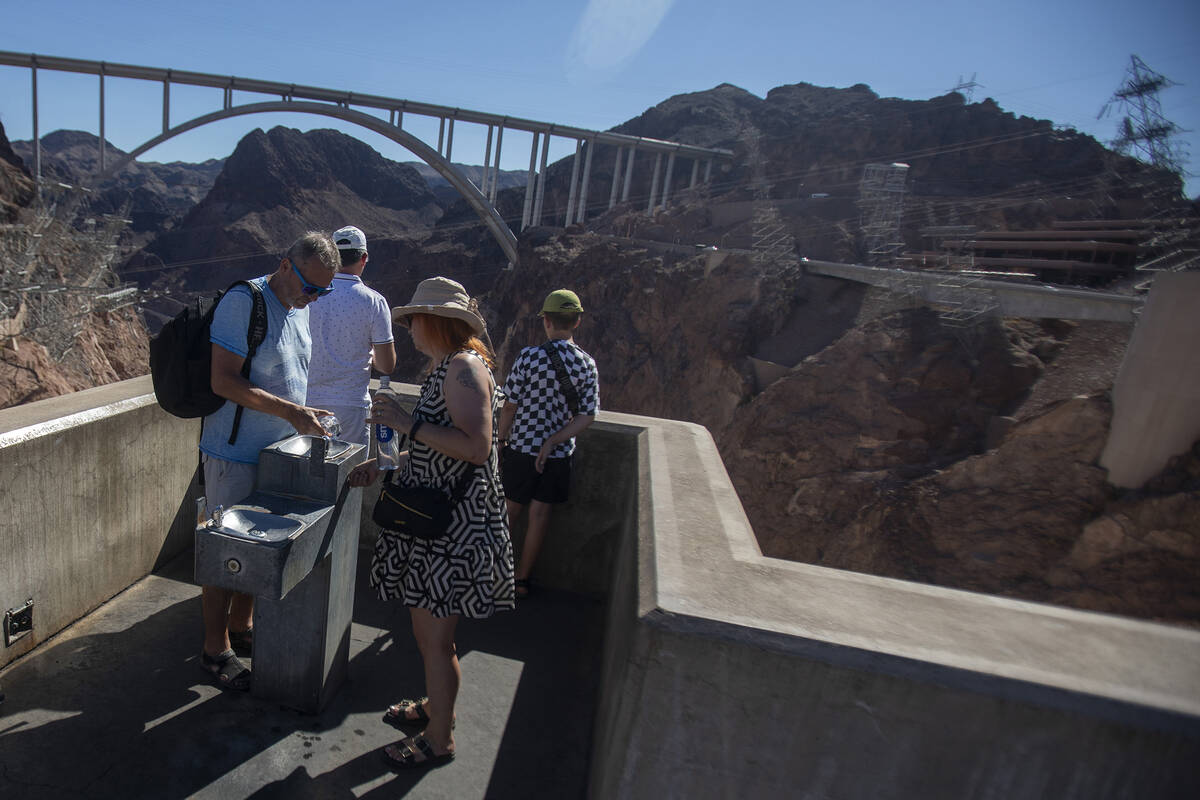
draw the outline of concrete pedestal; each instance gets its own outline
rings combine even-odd
[[[260,455],[256,492],[225,512],[232,520],[238,511],[251,511],[298,523],[297,529],[286,535],[261,535],[201,527],[196,530],[196,582],[255,595],[252,694],[307,713],[319,713],[346,677],[360,521],[361,489],[344,487],[349,471],[363,459],[365,447],[334,442],[324,460],[311,458],[313,437],[295,436],[265,448]]]

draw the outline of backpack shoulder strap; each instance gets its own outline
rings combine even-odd
[[[561,356],[549,340],[540,346],[550,360],[559,383],[560,390],[564,397],[569,411],[573,416],[579,414],[580,400],[577,391],[569,379],[568,373]]]
[[[248,364],[256,352],[257,348],[265,339],[268,326],[268,320],[264,296],[262,290],[257,284],[250,281],[238,281],[250,288],[253,304],[250,318],[248,324],[247,335],[248,353],[244,369],[248,370]]]
[[[243,362],[241,373],[243,377],[249,379],[251,368],[251,363],[258,347],[265,339],[268,326],[268,321],[264,297],[261,288],[252,281],[241,280],[230,285],[229,290],[238,285],[246,286],[250,292],[253,302],[247,330],[247,354]],[[232,445],[236,441],[244,408],[238,404],[236,408],[231,433],[227,443]]]

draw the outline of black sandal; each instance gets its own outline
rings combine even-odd
[[[415,700],[405,698],[388,708],[382,718],[383,722],[398,729],[403,729],[407,727],[419,727],[423,729],[429,723],[430,719],[423,706],[428,701],[428,697],[422,697]],[[410,717],[407,714],[408,708],[415,708],[416,717]],[[456,728],[456,719],[452,719],[451,728]]]
[[[216,656],[211,656],[202,651],[201,664],[202,669],[212,677],[219,688],[237,691],[249,691],[251,682],[251,671],[237,657],[233,650],[230,649]]]
[[[441,766],[453,760],[455,756],[454,751],[438,755],[434,753],[432,747],[423,734],[417,734],[385,748],[381,752],[382,757],[387,766],[394,770],[419,769],[426,769]],[[400,753],[399,757],[391,755],[388,751],[388,747],[396,747]]]
[[[526,599],[530,597],[533,592],[533,587],[531,579],[514,579],[514,594],[516,599]]]

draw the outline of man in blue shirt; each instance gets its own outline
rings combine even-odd
[[[204,419],[200,447],[208,506],[231,506],[253,491],[260,450],[294,433],[324,435],[319,417],[330,412],[304,406],[311,346],[307,306],[332,290],[333,278],[340,262],[335,245],[326,234],[309,232],[293,242],[274,273],[251,280],[261,289],[268,317],[267,334],[252,358],[249,378],[243,377],[242,369],[248,350],[247,331],[254,299],[246,286],[235,286],[222,297],[215,311],[210,331],[212,346],[212,391],[230,401]],[[251,675],[234,650],[247,654],[252,636],[253,597],[212,586],[203,586],[202,603],[205,633],[201,664],[221,688],[248,690]],[[228,443],[237,405],[244,409],[235,442]]]

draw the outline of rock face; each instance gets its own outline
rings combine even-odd
[[[2,124],[0,124],[0,221],[11,223],[16,221],[20,209],[28,205],[33,199],[35,186],[21,158],[13,151]]]
[[[0,408],[4,408],[95,387],[146,374],[148,370],[149,343],[142,321],[131,307],[112,312],[89,314],[84,321],[82,332],[74,339],[74,346],[65,358],[54,358],[45,347],[24,337],[18,337],[15,350],[12,339],[6,340],[0,348]]]

